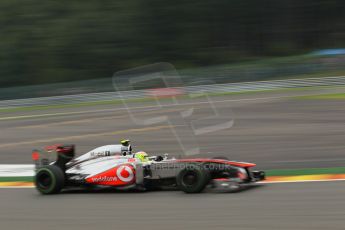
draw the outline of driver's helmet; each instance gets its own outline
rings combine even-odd
[[[129,146],[130,140],[126,139],[124,139],[119,142],[124,146]]]
[[[130,140],[126,139],[124,139],[120,141],[121,145],[125,147],[127,147],[128,151],[129,152],[126,151],[124,155],[126,155],[128,152],[128,154],[132,154],[132,148],[130,144]]]
[[[149,155],[145,152],[142,151],[135,153],[135,158],[140,160],[142,162],[147,162],[149,161],[148,156]]]

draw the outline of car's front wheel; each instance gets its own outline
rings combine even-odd
[[[210,181],[210,176],[209,172],[202,167],[202,165],[190,164],[185,166],[185,168],[181,170],[176,179],[177,184],[179,189],[187,193],[198,193],[202,191]]]

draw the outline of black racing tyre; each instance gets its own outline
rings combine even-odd
[[[55,165],[49,165],[38,169],[35,176],[35,184],[36,188],[40,193],[45,194],[52,194],[59,193],[64,186],[65,178],[64,173],[61,168],[60,168]]]
[[[185,168],[180,171],[176,179],[177,184],[179,189],[185,192],[186,193],[198,193],[202,191],[210,181],[210,176],[209,172],[202,167],[202,165],[194,164],[187,164]]]

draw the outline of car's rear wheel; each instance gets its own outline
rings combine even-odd
[[[208,171],[204,169],[201,165],[192,164],[188,164],[183,170],[181,170],[176,179],[177,184],[179,189],[187,193],[198,193],[202,191],[210,181],[210,175]]]
[[[38,191],[43,194],[50,194],[59,193],[64,186],[65,179],[64,172],[58,167],[54,165],[49,165],[38,169],[38,170],[35,177],[35,184]]]

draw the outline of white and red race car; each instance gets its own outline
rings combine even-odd
[[[185,159],[181,159],[169,158],[166,153],[164,156],[153,156],[144,161],[138,159],[128,146],[118,145],[108,145],[99,147],[74,159],[75,151],[74,145],[54,145],[46,147],[44,150],[33,150],[32,157],[36,166],[35,183],[37,190],[43,194],[51,194],[77,187],[82,187],[90,189],[96,188],[111,187],[124,190],[136,190],[145,191],[164,188],[176,188],[187,193],[197,193],[203,191],[206,187],[210,188],[221,189],[227,191],[238,191],[244,185],[254,183],[265,178],[265,173],[262,171],[253,171],[249,170],[256,165],[251,163],[231,161],[224,159],[211,159],[207,158]],[[57,153],[57,159],[53,161],[48,160],[53,153]]]

